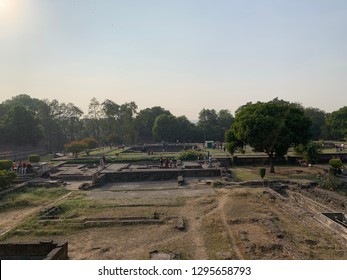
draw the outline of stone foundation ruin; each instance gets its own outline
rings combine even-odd
[[[109,164],[104,168],[97,167],[91,168],[86,164],[64,164],[59,167],[55,174],[51,174],[51,179],[55,180],[78,181],[90,181],[90,183],[85,183],[80,189],[88,189],[94,187],[99,187],[108,182],[128,182],[151,181],[159,181],[176,179],[181,178],[181,180],[187,177],[193,177],[197,178],[202,177],[222,177],[222,170],[217,162],[211,169],[197,162],[183,162],[179,165],[170,167],[164,167],[151,163],[140,162],[135,164],[125,163],[113,163]]]
[[[61,260],[68,259],[68,242],[56,243],[52,241],[42,241],[37,243],[0,243],[0,259],[3,260]]]

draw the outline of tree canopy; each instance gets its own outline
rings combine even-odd
[[[203,108],[199,114],[199,120],[197,125],[202,134],[201,138],[205,141],[206,140],[223,141],[225,132],[230,127],[234,120],[233,116],[229,110],[223,109],[218,112],[216,110]]]
[[[255,106],[268,103],[248,103],[240,107],[236,112],[239,117],[234,129],[228,130],[233,125],[234,117],[228,109],[217,110],[209,108],[203,108],[199,113],[199,119],[197,123],[193,123],[184,116],[175,116],[169,111],[159,106],[143,109],[138,112],[137,104],[133,101],[122,104],[118,104],[108,98],[102,102],[95,98],[91,99],[87,112],[83,112],[76,104],[54,100],[32,98],[28,95],[22,94],[0,103],[0,144],[20,146],[25,146],[29,145],[45,147],[50,151],[61,151],[66,143],[87,138],[94,138],[100,144],[116,144],[149,143],[156,141],[202,142],[206,140],[223,141],[226,130],[229,150],[245,145],[247,139],[253,139],[253,134],[257,135],[259,130],[268,131],[282,119],[286,119],[284,132],[290,126],[300,126],[301,116],[296,118],[289,118],[286,114],[292,114],[294,110],[304,111],[306,117],[312,121],[312,126],[308,129],[314,140],[341,140],[347,137],[347,106],[328,114],[317,108],[305,108],[298,104],[292,104],[276,99],[271,102],[277,106],[290,106],[290,111],[277,111],[273,108],[266,108],[270,111],[269,115],[260,114],[260,107],[254,112],[247,112]],[[246,132],[241,132],[235,129],[240,125],[240,118],[244,118],[249,114],[256,114],[257,118],[248,125]],[[271,139],[276,139],[283,142],[284,151],[289,139],[292,140],[293,135],[277,135],[272,131]],[[275,155],[281,154],[281,148],[277,143]],[[274,110],[274,116],[270,110]],[[258,144],[253,148],[259,148]],[[159,117],[165,115],[170,117]],[[241,134],[246,137],[239,137]]]
[[[139,140],[140,138],[142,142],[151,142],[154,140],[154,136],[152,132],[152,129],[154,125],[155,121],[156,118],[161,115],[172,115],[169,111],[159,106],[154,106],[156,107],[148,108],[144,109],[140,111],[136,117],[135,122],[135,127],[138,133]]]
[[[342,140],[347,139],[347,106],[345,106],[336,111],[332,112],[333,113],[328,114],[326,122],[327,130],[328,130],[328,134],[331,139]]]
[[[317,141],[324,138],[326,131],[325,125],[326,121],[327,113],[324,111],[317,108],[309,107],[304,109],[305,115],[306,116],[310,118],[312,122],[312,124],[310,128],[310,132],[312,136],[312,139]]]
[[[254,152],[264,152],[269,156],[270,168],[270,172],[274,172],[274,158],[284,156],[291,145],[300,144],[306,144],[310,138],[309,129],[312,121],[304,115],[304,111],[296,104],[289,103],[281,100],[274,100],[266,103],[260,102],[254,104],[250,103],[242,107],[235,116],[235,120],[231,128],[226,134],[226,140],[228,143],[228,149],[232,154],[237,148],[241,148],[247,144],[254,148]]]

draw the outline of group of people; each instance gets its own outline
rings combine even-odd
[[[162,157],[160,157],[160,167],[164,167],[167,168],[171,167],[175,167],[175,164],[172,158],[171,159],[167,158],[165,159]]]
[[[32,171],[32,165],[29,163],[24,162],[20,161],[19,162],[17,165],[18,166],[12,166],[11,171],[16,171],[18,175],[24,175],[28,173],[31,173]]]

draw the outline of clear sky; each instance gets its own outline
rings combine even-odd
[[[19,94],[26,94],[41,99],[45,98],[74,103],[86,112],[90,99],[95,97],[100,101],[110,99],[120,104],[134,100],[140,109],[160,105],[177,116],[185,115],[190,119],[196,119],[201,108],[216,109],[229,109],[233,114],[236,109],[247,102],[268,101],[276,97],[289,101],[299,102],[306,107],[315,107],[331,112],[347,105],[347,1],[342,0],[154,0],[0,0],[0,102]]]

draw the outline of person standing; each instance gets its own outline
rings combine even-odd
[[[212,159],[211,154],[208,159],[208,168],[212,168]]]
[[[22,168],[22,175],[25,175],[27,170],[27,164],[24,162],[23,161]]]

